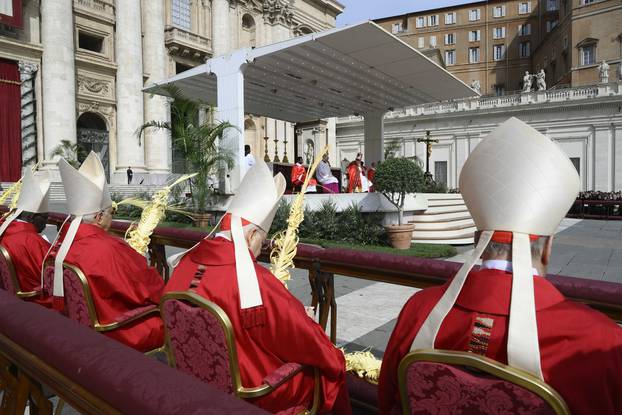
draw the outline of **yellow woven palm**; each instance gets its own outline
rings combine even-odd
[[[323,156],[330,150],[327,144],[316,157],[314,163],[310,166],[301,189],[291,206],[288,221],[288,226],[285,230],[278,233],[273,237],[273,248],[270,256],[271,262],[271,271],[280,281],[284,282],[290,279],[289,269],[294,267],[294,261],[297,251],[297,247],[299,240],[298,233],[298,229],[304,218],[304,196],[310,180],[314,175],[316,169]]]
[[[359,377],[365,379],[371,383],[378,384],[382,361],[376,358],[370,351],[366,350],[367,351],[361,351],[350,353],[344,353],[346,364],[346,370],[354,373]]]

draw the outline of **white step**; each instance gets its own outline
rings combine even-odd
[[[475,226],[463,229],[451,230],[446,231],[444,230],[431,231],[433,230],[425,231],[413,231],[413,238],[422,240],[427,239],[459,239],[464,238],[473,237],[474,233],[476,230]]]
[[[460,205],[464,206],[464,202],[461,198],[459,199],[442,199],[428,200],[428,206],[431,207],[455,206],[460,206]]]
[[[474,226],[474,221],[470,218],[468,219],[464,219],[452,221],[440,222],[422,222],[416,223],[416,230],[424,231],[429,230],[452,230],[469,228]]]
[[[424,215],[433,215],[449,213],[456,212],[468,212],[467,206],[463,203],[459,205],[449,206],[443,206],[429,207],[425,210]]]
[[[474,238],[470,238],[450,239],[429,240],[425,239],[414,239],[410,242],[415,243],[438,244],[463,245],[468,245],[474,243]]]
[[[423,222],[427,223],[432,222],[443,222],[470,219],[471,217],[470,213],[466,209],[465,211],[444,213],[431,215],[415,215],[406,217],[406,221],[414,223],[421,223]]]

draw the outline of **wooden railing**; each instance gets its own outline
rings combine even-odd
[[[1,414],[23,414],[28,401],[30,414],[52,414],[52,406],[48,398],[52,395],[57,396],[82,414],[147,414],[160,415],[202,413],[227,414],[264,414],[265,412],[210,385],[146,356],[59,314],[35,304],[21,300],[0,289],[0,389],[3,394],[0,410]]]
[[[364,252],[348,249],[325,249],[299,243],[298,252],[294,260],[296,268],[308,270],[313,306],[318,306],[319,322],[325,329],[330,318],[331,324],[330,340],[336,341],[337,325],[337,307],[334,286],[334,276],[339,275],[418,288],[423,288],[443,284],[455,275],[461,264],[448,261],[401,256],[383,253]],[[546,276],[566,297],[589,306],[604,313],[617,322],[622,322],[622,284],[554,275]],[[149,251],[151,265],[156,267],[167,281],[170,274],[165,255],[165,246],[188,249],[208,235],[204,232],[175,228],[157,227],[152,236]],[[115,235],[123,236],[130,225],[128,221],[114,221],[111,230]],[[67,216],[63,214],[50,214],[49,223],[59,226]],[[268,262],[270,248],[267,244],[258,260]]]

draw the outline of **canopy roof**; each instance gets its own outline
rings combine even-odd
[[[471,88],[416,50],[371,21],[312,34],[261,47],[245,50],[248,63],[244,70],[244,112],[292,122],[300,122],[332,117],[390,111],[394,109],[418,104],[466,97],[476,95]],[[216,74],[211,70],[218,62],[227,59],[225,55],[210,59],[205,64],[179,74],[167,80],[145,88],[146,93],[168,94],[160,86],[173,85],[188,97],[201,100],[210,105],[217,106]]]

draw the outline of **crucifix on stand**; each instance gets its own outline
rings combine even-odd
[[[417,139],[417,142],[426,144],[426,171],[424,177],[426,181],[432,180],[432,175],[429,170],[429,165],[430,157],[432,153],[432,143],[437,143],[440,141],[437,139],[430,139],[430,133],[429,129],[426,133],[426,138],[421,138]]]

